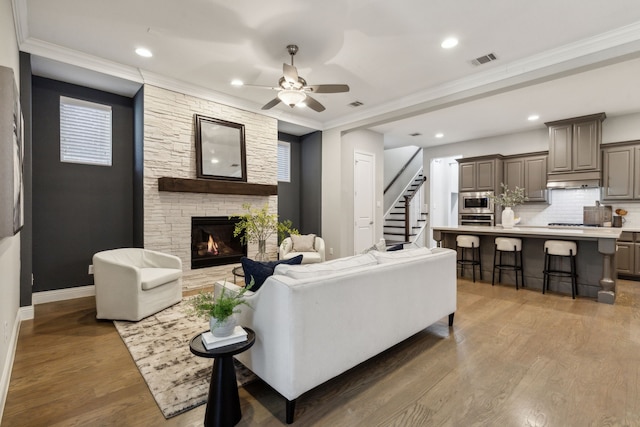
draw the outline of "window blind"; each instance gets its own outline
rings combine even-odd
[[[112,110],[111,106],[86,101],[67,97],[60,96],[60,162],[108,166],[112,166]]]
[[[277,171],[278,181],[290,182],[290,143],[278,141],[278,169]]]

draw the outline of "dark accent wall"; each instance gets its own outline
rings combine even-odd
[[[33,235],[32,212],[32,88],[31,55],[24,52],[20,52],[20,99],[24,123],[24,160],[23,164],[24,202],[24,225],[20,233],[21,245],[21,251],[20,256],[21,262],[20,285],[20,306],[23,307],[32,305],[32,245]]]
[[[39,77],[33,77],[32,105],[33,117],[33,254],[34,292],[74,287],[93,284],[93,276],[88,274],[88,267],[92,262],[93,253],[112,248],[133,246],[134,204],[133,200],[134,186],[134,112],[132,99],[96,90]],[[60,162],[59,141],[59,99],[61,95],[112,105],[113,158],[111,167],[64,163]]]
[[[299,137],[279,132],[278,135],[278,141],[290,142],[290,178],[290,182],[286,182],[278,181],[278,213],[280,222],[287,219],[291,220],[295,228],[301,229],[301,208],[300,204],[301,190],[301,177],[300,173],[301,157],[301,138]]]
[[[143,184],[144,158],[144,87],[143,85],[133,98],[134,120],[134,153],[133,162],[134,168],[133,172],[134,176],[133,191],[133,207],[134,211],[133,226],[133,247],[144,248],[144,188]]]
[[[301,225],[300,229],[301,233],[306,234],[312,233],[322,236],[321,221],[322,193],[322,132],[318,131],[301,137],[301,162],[300,166],[301,176],[301,192],[300,207]]]

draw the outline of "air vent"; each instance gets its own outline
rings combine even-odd
[[[363,105],[363,103],[359,101],[355,101],[349,104],[348,105],[352,107],[358,107]]]
[[[413,132],[415,133],[408,134],[413,137],[421,136],[422,134],[418,132]]]
[[[494,53],[491,53],[486,55],[478,57],[472,60],[471,63],[476,66],[482,65],[498,59]]]

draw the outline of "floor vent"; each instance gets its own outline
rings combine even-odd
[[[491,53],[486,55],[478,57],[472,60],[471,63],[476,66],[482,65],[498,59],[494,53]]]
[[[359,101],[355,101],[348,104],[348,105],[352,107],[358,107],[363,105],[363,103]]]

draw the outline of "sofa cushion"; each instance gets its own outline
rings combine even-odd
[[[425,247],[421,247],[419,248],[414,248],[388,252],[372,252],[373,256],[377,259],[377,262],[381,264],[394,262],[398,260],[407,259],[411,259],[417,257],[426,255],[431,254],[431,250]]]
[[[303,259],[301,264],[305,264],[316,263],[322,262],[322,258],[320,253],[316,252],[306,252],[302,253],[296,252],[289,252],[281,258],[284,259],[290,259],[296,256],[302,255]]]
[[[292,251],[297,252],[316,252],[315,245],[315,240],[316,234],[310,234],[308,235],[291,235],[292,245]]]
[[[306,264],[298,266],[294,266],[280,265],[276,267],[275,274],[283,275],[295,279],[303,279],[333,274],[364,266],[376,265],[378,260],[371,254],[363,254],[314,264]]]
[[[143,290],[149,290],[173,281],[179,279],[182,275],[182,270],[178,269],[164,268],[140,268],[141,280],[141,286]]]
[[[245,257],[240,258],[245,277],[245,283],[249,284],[252,277],[254,281],[251,291],[255,292],[259,289],[269,276],[271,276],[274,272],[275,267],[280,264],[296,265],[301,263],[304,255],[299,255],[292,258],[284,260],[263,262],[255,261]]]

